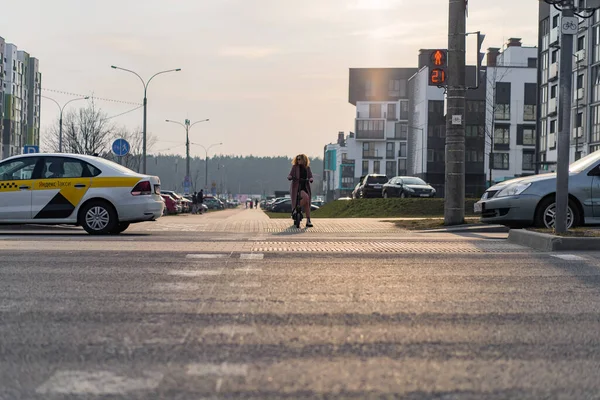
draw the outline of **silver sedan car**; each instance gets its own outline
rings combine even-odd
[[[475,205],[475,212],[481,214],[481,221],[485,223],[501,224],[512,227],[532,226],[554,228],[555,214],[556,173],[550,173],[520,178],[502,182],[489,188]],[[586,224],[600,224],[600,151],[597,151],[569,165],[569,201],[567,221],[568,228]]]

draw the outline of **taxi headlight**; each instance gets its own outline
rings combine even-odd
[[[509,185],[497,193],[496,197],[503,197],[520,195],[522,193],[531,186],[531,183],[515,183]]]

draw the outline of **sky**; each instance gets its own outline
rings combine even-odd
[[[321,157],[324,145],[336,141],[338,131],[353,131],[355,110],[348,102],[348,69],[365,67],[416,67],[419,48],[447,48],[448,0],[57,0],[5,1],[0,16],[0,36],[39,59],[42,76],[42,94],[63,103],[80,95],[98,97],[96,104],[110,117],[115,124],[133,130],[142,127],[142,108],[132,111],[143,99],[143,84],[134,74],[109,68],[114,65],[135,71],[146,80],[158,71],[179,68],[183,71],[159,75],[148,85],[148,133],[158,140],[150,151],[185,155],[185,129],[175,124],[167,123],[165,119],[180,121],[211,119],[190,129],[191,156],[205,157],[205,151],[199,145],[224,144],[212,148],[209,154],[269,156],[292,156],[298,152]],[[483,48],[502,47],[509,37],[522,37],[524,45],[537,46],[537,20],[538,0],[469,0],[468,31],[482,31],[486,36]],[[41,118],[41,137],[58,117],[58,107],[50,100],[42,99]],[[475,60],[475,35],[468,40],[468,62]],[[67,109],[85,105],[72,102]]]

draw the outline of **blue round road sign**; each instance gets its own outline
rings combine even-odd
[[[130,144],[124,139],[118,139],[114,141],[112,145],[112,149],[114,154],[120,157],[124,156],[128,154],[130,150]]]

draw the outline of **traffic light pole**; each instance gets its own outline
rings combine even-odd
[[[555,233],[563,233],[567,232],[568,204],[569,158],[570,146],[570,139],[572,104],[572,81],[573,35],[565,33],[562,25],[568,23],[564,18],[574,17],[573,0],[564,0],[562,6],[562,15],[560,23],[562,32],[560,40],[559,89],[559,130],[557,144],[557,168],[556,193]]]
[[[448,50],[447,103],[446,128],[445,186],[444,225],[456,225],[464,223],[465,185],[465,130],[464,126],[466,82],[465,76],[466,44],[466,5],[464,0],[449,0]]]

